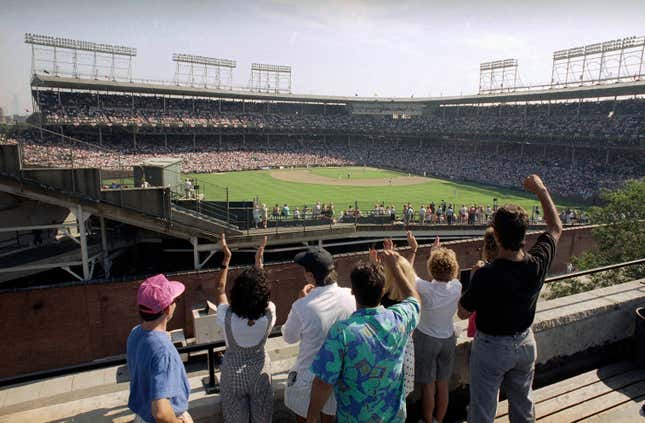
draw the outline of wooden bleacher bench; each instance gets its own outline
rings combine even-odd
[[[634,422],[645,421],[639,414],[640,407],[645,399],[645,369],[641,369],[631,362],[622,362],[587,372],[572,378],[544,387],[533,392],[533,397],[535,402],[536,420],[540,422],[575,422],[580,421],[613,422]],[[508,401],[498,403],[495,422],[509,422]]]

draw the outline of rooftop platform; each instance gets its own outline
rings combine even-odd
[[[545,387],[534,392],[534,397],[537,422],[567,422],[582,421],[605,422],[634,422],[639,421],[639,413],[645,399],[645,369],[637,367],[633,362],[626,361],[602,367]],[[504,401],[499,404],[495,422],[509,422],[508,401]],[[644,415],[641,421],[645,421]]]
[[[634,333],[635,307],[645,302],[645,280],[639,280],[540,303],[533,328],[538,345],[537,381],[544,372],[557,373],[564,361],[569,368],[582,355],[586,357],[575,377],[569,378],[541,387],[535,391],[536,407],[540,421],[575,421],[588,419],[596,422],[639,421],[639,407],[645,399],[645,369],[637,369],[629,353],[609,364],[601,351],[606,346],[630,341]],[[8,387],[0,390],[0,423],[29,422],[130,422],[133,414],[127,409],[128,389],[128,373],[125,365],[80,373]],[[292,422],[294,417],[283,407],[283,394],[288,371],[295,361],[298,345],[287,345],[280,337],[269,340],[268,347],[272,360],[275,401],[274,422]],[[187,365],[191,387],[190,410],[196,422],[221,422],[221,400],[218,394],[207,394],[202,386],[202,379],[207,373],[203,361]],[[468,364],[471,340],[465,336],[466,321],[460,321],[455,325],[459,335],[451,386],[453,390],[463,389],[468,382]],[[502,401],[498,407],[498,420],[508,420],[508,405]]]

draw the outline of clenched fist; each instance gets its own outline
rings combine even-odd
[[[544,183],[538,175],[532,174],[525,179],[523,183],[524,188],[531,193],[536,194],[545,190],[546,190]]]

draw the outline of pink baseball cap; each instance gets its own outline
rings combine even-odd
[[[138,288],[137,301],[141,311],[145,313],[154,314],[159,313],[174,302],[175,299],[185,291],[185,286],[181,282],[175,281],[169,281],[163,274],[159,274],[146,279]]]

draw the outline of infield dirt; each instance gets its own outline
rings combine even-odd
[[[270,176],[276,179],[290,182],[294,182],[315,184],[337,186],[400,186],[415,185],[430,182],[432,179],[418,176],[402,176],[390,178],[358,179],[338,179],[314,174],[306,169],[297,169],[293,170],[284,169],[280,170],[275,170],[270,172]]]

